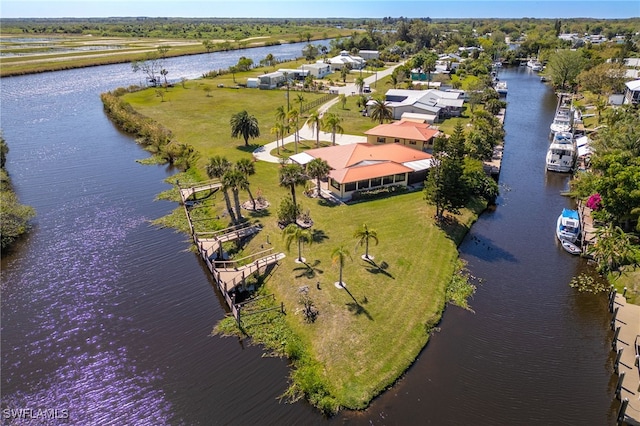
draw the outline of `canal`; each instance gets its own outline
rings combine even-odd
[[[2,130],[10,148],[8,168],[21,201],[37,209],[34,231],[2,260],[1,364],[2,408],[68,409],[72,424],[311,424],[338,423],[361,424],[612,424],[615,413],[609,344],[611,339],[605,300],[575,293],[567,284],[586,265],[565,253],[555,243],[553,227],[560,210],[572,202],[560,195],[569,177],[544,172],[548,128],[555,105],[554,94],[523,68],[500,72],[509,85],[504,161],[500,182],[502,194],[494,211],[484,214],[459,248],[472,273],[483,279],[471,304],[474,312],[449,307],[437,332],[406,376],[362,413],[343,413],[328,421],[305,403],[285,404],[278,399],[287,386],[287,360],[261,357],[263,351],[234,339],[209,336],[212,328],[225,314],[224,306],[186,236],[149,225],[149,221],[169,213],[176,205],[153,198],[169,186],[162,181],[174,172],[165,166],[142,166],[134,161],[148,156],[129,137],[117,131],[103,113],[99,93],[139,82],[143,77],[122,64],[1,79]],[[196,78],[208,71],[232,66],[242,54],[257,62],[269,53],[284,59],[300,55],[303,43],[170,59],[166,66],[172,78]]]

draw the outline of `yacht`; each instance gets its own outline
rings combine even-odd
[[[572,94],[560,93],[556,110],[553,121],[550,126],[551,134],[558,132],[572,132],[574,117],[575,112],[572,103]]]
[[[571,243],[575,243],[580,233],[580,220],[578,211],[564,208],[557,220],[556,233],[557,238],[562,242],[567,241]]]
[[[540,62],[535,59],[529,59],[527,63],[527,66],[534,71],[538,72],[543,70],[543,66]]]
[[[573,136],[573,134],[569,132],[556,132],[546,154],[546,169],[550,171],[559,172],[571,172],[575,166],[577,155],[576,156],[577,151]]]
[[[495,84],[495,89],[498,93],[498,94],[502,96],[506,96],[508,92],[508,89],[507,82],[501,81],[497,81]]]

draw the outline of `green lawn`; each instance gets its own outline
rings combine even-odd
[[[284,302],[287,314],[284,318],[288,327],[304,345],[315,380],[319,381],[341,407],[365,408],[370,400],[390,385],[409,367],[428,340],[430,328],[438,321],[445,304],[445,290],[454,270],[458,255],[456,245],[474,220],[481,206],[477,204],[475,212],[466,211],[458,218],[460,225],[445,232],[433,222],[434,208],[426,203],[421,191],[405,193],[386,198],[349,205],[330,205],[322,200],[305,197],[301,188],[296,192],[303,211],[308,210],[313,220],[314,243],[302,248],[308,265],[296,264],[297,244],[265,282],[266,293],[275,293],[277,302]],[[251,150],[244,149],[244,141],[230,138],[229,117],[243,108],[258,118],[262,136],[252,144],[260,145],[275,139],[268,131],[273,126],[275,109],[285,101],[283,90],[263,91],[255,89],[230,89],[217,87],[221,82],[226,86],[232,83],[231,76],[220,78],[187,82],[186,89],[179,87],[170,88],[163,103],[152,89],[124,96],[137,110],[170,128],[179,141],[193,145],[201,154],[199,171],[190,175],[203,177],[203,166],[210,155],[221,154],[234,161],[242,157],[251,157]],[[268,212],[257,215],[244,213],[250,220],[260,222],[265,228],[243,248],[238,257],[272,247],[286,253],[282,232],[276,223],[276,211],[280,202],[290,192],[278,185],[278,164],[256,162],[256,173],[250,180],[254,195],[259,191],[271,204]],[[380,243],[370,247],[370,254],[376,257],[374,265],[362,260],[363,248],[357,246],[352,233],[364,224],[377,231]],[[344,111],[357,113],[344,118],[345,133],[359,133],[378,124],[358,114],[351,98]],[[344,274],[347,290],[335,288],[340,270],[332,263],[331,252],[341,244],[351,251],[352,259],[345,263]],[[320,315],[312,325],[303,320],[298,289],[308,285],[310,295]],[[219,216],[224,208],[222,197],[217,195],[208,211],[211,216]],[[222,218],[209,224],[220,228],[228,224]],[[320,95],[304,93],[305,99]],[[204,87],[212,88],[208,97]],[[247,76],[235,75],[238,81]],[[183,211],[177,208],[175,218]]]

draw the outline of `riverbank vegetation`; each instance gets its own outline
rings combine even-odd
[[[30,230],[30,225],[29,221],[35,216],[35,212],[32,207],[20,204],[16,195],[12,187],[10,178],[5,168],[5,166],[9,149],[4,137],[0,134],[0,230],[1,248],[2,252],[9,250],[13,243]]]

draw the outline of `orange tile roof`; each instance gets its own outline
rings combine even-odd
[[[433,158],[430,154],[398,144],[391,144],[373,145],[366,143],[355,143],[357,144],[339,145],[323,148],[311,149],[304,152],[315,158],[322,158],[328,163],[332,170],[330,176],[340,183],[344,183],[408,172],[412,172],[414,170],[402,164],[405,163]]]
[[[409,140],[424,141],[428,141],[438,134],[438,130],[431,127],[426,123],[422,123],[406,120],[402,120],[386,124],[379,125],[365,132],[366,135],[379,136]]]

